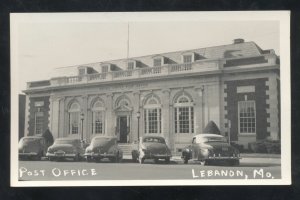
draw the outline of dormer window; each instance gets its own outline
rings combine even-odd
[[[194,53],[186,53],[182,55],[182,62],[185,63],[191,63],[195,61],[195,58]]]
[[[155,67],[162,66],[162,58],[161,57],[159,58],[154,58],[153,63],[154,68]]]
[[[107,65],[103,65],[101,68],[101,72],[103,73],[107,73],[109,70],[109,66]]]
[[[79,68],[79,76],[81,76],[85,75],[86,72],[84,71],[86,71],[85,68],[81,68],[80,70]]]
[[[160,55],[154,55],[156,56],[152,57],[153,59],[153,66],[156,67],[163,66],[165,63],[166,65],[165,61],[165,57]]]
[[[128,61],[127,66],[127,70],[133,70],[135,67],[135,61]]]

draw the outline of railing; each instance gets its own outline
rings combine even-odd
[[[160,74],[161,74],[162,70],[162,67],[153,67],[149,68],[145,68],[141,69],[140,74],[141,76],[145,75]]]
[[[87,75],[89,81],[101,80],[105,80],[106,78],[107,73],[104,73],[100,74],[95,74]]]
[[[126,71],[120,71],[112,72],[113,74],[113,78],[118,78],[131,77],[133,74],[133,70],[128,70]]]
[[[175,72],[188,71],[192,70],[192,63],[185,63],[183,64],[179,64],[171,65],[170,68],[171,72]]]
[[[67,77],[66,82],[69,83],[74,83],[81,82],[82,78],[82,76],[75,76],[71,77]]]
[[[138,78],[156,76],[162,76],[182,73],[203,72],[208,71],[215,70],[219,69],[220,62],[217,60],[212,61],[198,61],[191,63],[175,64],[167,65],[156,67],[150,67],[138,69],[122,71],[115,71],[104,73],[93,74],[89,74],[84,76],[60,77],[54,78],[51,79],[51,85],[56,86],[74,84],[93,82],[103,82],[107,81],[127,79],[134,78]]]
[[[103,82],[117,80],[138,78],[160,76],[165,76],[174,74],[201,73],[215,71],[220,69],[224,69],[224,66],[229,59],[225,60],[211,59],[212,60],[204,59],[206,60],[201,60],[191,63],[175,64],[167,65],[156,67],[150,67],[131,70],[114,71],[105,73],[90,74],[82,76],[60,77],[55,77],[50,80],[50,85],[48,81],[28,82],[27,88],[39,87],[40,86],[57,86],[79,84],[93,82]],[[263,55],[268,62],[267,63],[255,64],[255,66],[259,66],[272,65],[276,64],[276,58],[277,58],[275,54],[266,54],[268,55]]]

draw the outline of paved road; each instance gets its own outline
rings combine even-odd
[[[163,161],[155,165],[152,160],[146,160],[144,164],[134,163],[130,160],[125,160],[121,163],[112,163],[105,161],[98,163],[74,162],[70,161],[61,161],[57,162],[43,161],[19,161],[19,179],[22,180],[99,180],[159,180],[163,179],[167,180],[174,179],[251,179],[258,179],[263,178],[267,179],[276,178],[274,179],[281,178],[280,165],[280,158],[242,158],[240,166],[235,167],[231,166],[204,166],[197,162],[190,162],[186,165],[179,160],[172,160],[170,164],[165,164]]]

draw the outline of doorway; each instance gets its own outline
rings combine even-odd
[[[118,123],[119,141],[117,142],[122,143],[126,143],[128,142],[129,126],[130,122],[129,124],[128,119],[130,117],[126,116],[119,116],[118,119]]]

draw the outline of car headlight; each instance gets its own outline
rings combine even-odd
[[[53,153],[53,150],[50,146],[47,151],[47,152],[52,153]]]
[[[91,153],[92,151],[92,150],[88,148],[84,151],[87,153]]]

